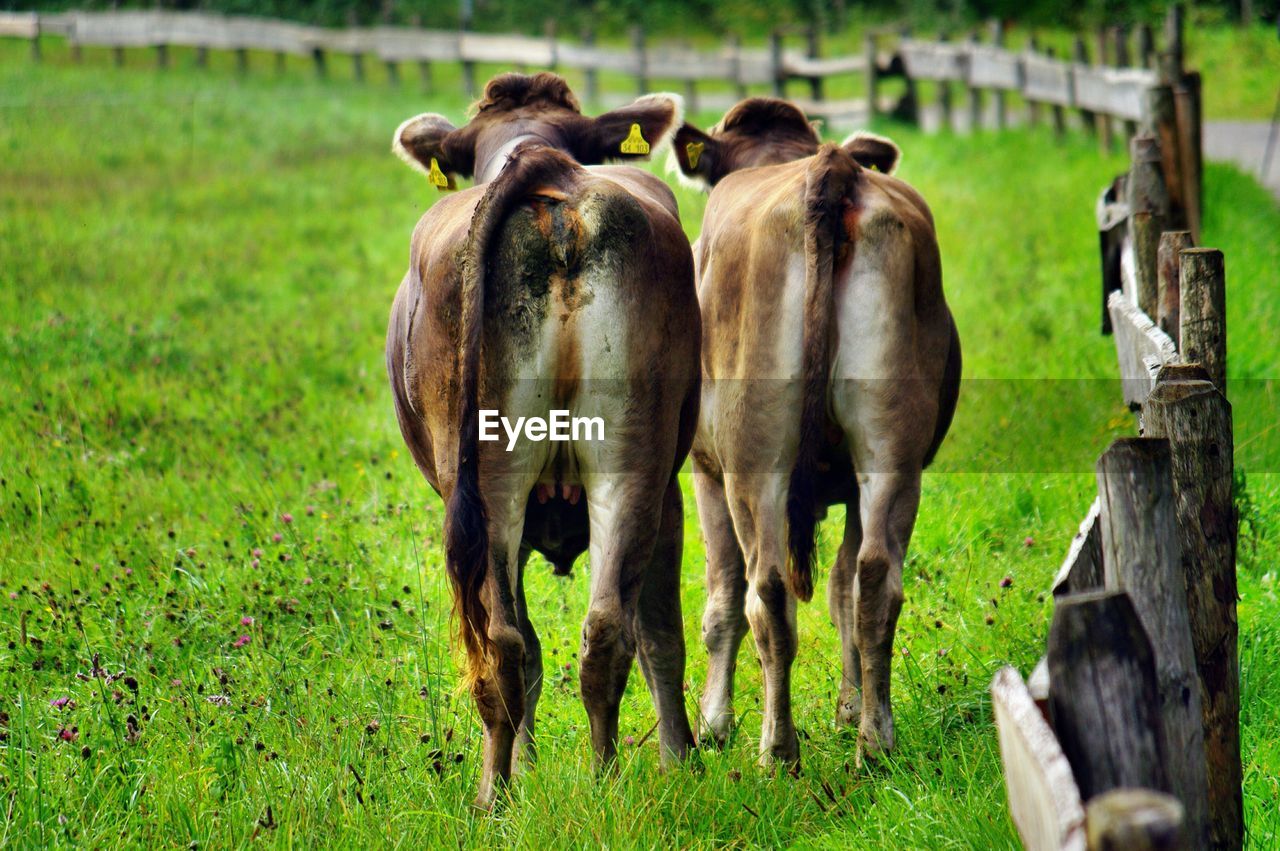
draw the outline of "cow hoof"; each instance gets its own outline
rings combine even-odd
[[[875,725],[863,725],[859,732],[858,745],[856,756],[856,763],[858,767],[877,763],[895,747],[895,739],[892,718],[888,716],[878,730]]]
[[[860,723],[862,702],[860,692],[855,689],[848,689],[847,691],[843,690],[837,702],[836,719],[836,728],[846,728],[855,727]]]
[[[732,711],[721,711],[711,715],[704,715],[699,725],[698,740],[698,745],[713,748],[717,750],[723,749],[727,744],[734,730],[734,717]]]
[[[762,747],[759,759],[761,766],[769,768],[781,765],[789,767],[794,775],[798,769],[799,763],[799,749],[798,738],[793,734],[789,739]]]

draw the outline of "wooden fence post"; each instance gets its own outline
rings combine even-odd
[[[737,99],[741,100],[748,97],[748,89],[744,81],[742,63],[743,41],[740,34],[734,33],[731,37],[730,44],[732,60],[732,70],[735,95]]]
[[[1162,175],[1169,201],[1165,227],[1169,229],[1182,229],[1187,227],[1185,195],[1185,181],[1182,174],[1182,162],[1173,91],[1170,86],[1162,84],[1148,88],[1143,94],[1143,111],[1145,115],[1142,128],[1142,133],[1155,135],[1159,142]]]
[[[1179,339],[1180,309],[1180,251],[1193,246],[1189,230],[1165,231],[1160,238],[1157,254],[1157,314],[1154,318],[1158,327],[1174,340]]]
[[[648,77],[648,67],[645,42],[645,33],[642,26],[637,25],[632,28],[631,33],[632,44],[635,55],[637,89],[639,96],[647,93],[649,88]]]
[[[807,31],[807,57],[815,60],[821,56],[820,35],[820,28],[815,24],[810,24]],[[820,103],[823,99],[823,78],[819,76],[814,76],[809,78],[810,93],[813,100]]]
[[[275,70],[278,75],[284,75],[287,68],[287,54],[281,51],[275,53]]]
[[[1117,25],[1110,30],[1114,43],[1114,65],[1119,68],[1129,67],[1131,62],[1128,44],[1128,31],[1123,25]],[[1137,133],[1137,126],[1135,121],[1126,119],[1122,125],[1126,140],[1131,138]]]
[[[585,71],[586,85],[586,94],[587,102],[594,105],[599,103],[598,71],[593,62]],[[596,43],[596,34],[594,28],[588,27],[584,32],[582,37],[584,44],[588,47],[594,47]]]
[[[774,29],[770,35],[770,52],[773,81],[773,93],[775,97],[785,97],[785,77],[783,67],[783,36],[780,30]]]
[[[1137,35],[1137,46],[1138,58],[1140,66],[1147,69],[1153,69],[1156,65],[1156,59],[1153,29],[1149,23],[1143,23],[1139,27]]]
[[[208,59],[208,47],[204,45],[196,46],[194,61],[197,68],[203,69],[207,67]]]
[[[1087,47],[1084,39],[1080,34],[1074,37],[1072,58],[1076,64],[1086,66],[1090,65],[1090,60]],[[1083,125],[1087,131],[1100,134],[1100,117],[1091,111],[1081,108],[1080,115]]]
[[[325,53],[322,47],[315,45],[312,49],[312,54],[313,64],[317,77],[323,79],[327,77],[327,69]]]
[[[34,28],[31,39],[31,58],[33,62],[39,63],[42,57],[41,50],[41,26],[40,17],[36,16]]]
[[[1117,789],[1094,798],[1086,807],[1087,848],[1092,851],[1177,851],[1183,847],[1182,838],[1184,809],[1177,799],[1170,795],[1148,789]]]
[[[1181,157],[1180,172],[1184,184],[1183,193],[1188,227],[1196,241],[1200,239],[1203,160],[1202,162],[1202,124],[1201,79],[1199,72],[1185,73],[1173,86],[1179,152]]]
[[[869,30],[864,37],[864,48],[866,56],[866,78],[869,121],[873,121],[878,114],[878,76],[879,72],[878,55],[878,39],[875,32]]]
[[[952,88],[950,80],[937,80],[935,84],[937,91],[938,104],[940,115],[940,130],[954,130],[952,110]],[[940,32],[938,38],[939,42],[945,44],[949,42],[951,36],[946,32]],[[974,124],[969,127],[971,132],[976,132],[980,125]]]
[[[1210,839],[1215,848],[1240,848],[1243,840],[1242,775],[1239,729],[1240,695],[1236,606],[1236,574],[1237,520],[1233,497],[1233,437],[1231,404],[1194,365],[1168,365],[1160,371],[1155,389],[1143,407],[1144,434],[1169,439],[1174,490],[1192,639],[1200,684],[1209,793]]]
[[[123,67],[125,63],[125,52],[123,47],[119,46],[115,46],[113,49],[113,60],[116,67]]]
[[[1188,848],[1203,848],[1208,840],[1208,787],[1200,691],[1191,632],[1173,485],[1170,443],[1165,439],[1135,438],[1115,440],[1097,463],[1097,481],[1102,509],[1100,518],[1106,587],[1127,592],[1149,639],[1154,655],[1161,721],[1165,737],[1164,772],[1170,785],[1160,788],[1177,796],[1185,808]]]
[[[236,55],[237,72],[241,74],[247,74],[249,70],[249,61],[248,50],[245,48],[239,48],[235,51]]]
[[[1183,29],[1183,7],[1181,3],[1175,3],[1170,6],[1166,15],[1164,30],[1165,50],[1161,55],[1161,75],[1166,82],[1175,83],[1183,76],[1184,54]]]
[[[169,64],[168,44],[155,44],[156,65],[159,70],[166,70]]]
[[[1119,787],[1167,788],[1165,749],[1152,647],[1128,595],[1122,592],[1094,592],[1063,597],[1056,604],[1048,641],[1049,699],[1052,722],[1084,800]]]
[[[992,95],[995,116],[994,120],[996,129],[1001,130],[1005,128],[1007,123],[1006,98],[1004,91],[998,88],[993,90]],[[1005,32],[1003,20],[998,19],[990,21],[990,39],[992,44],[999,48],[1003,48],[1005,43]]]
[[[918,87],[915,79],[905,72],[905,66],[903,76],[905,87],[904,97],[899,102],[898,107],[895,113],[916,126],[922,126],[920,101]],[[899,30],[899,36],[901,40],[911,39],[911,30],[909,26],[902,26]]]
[[[1065,108],[1060,104],[1056,103],[1051,106],[1052,123],[1055,135],[1060,138],[1064,136],[1066,132],[1066,115]],[[1046,54],[1048,58],[1052,59],[1056,58],[1056,52],[1053,47],[1046,48]]]
[[[1225,282],[1224,258],[1220,250],[1212,248],[1189,248],[1180,253],[1180,295],[1179,350],[1184,361],[1202,364],[1213,382],[1225,396],[1227,391],[1226,371],[1227,359]]]
[[[1038,125],[1040,118],[1041,107],[1038,101],[1028,99],[1026,102],[1027,112],[1027,120],[1028,126],[1034,127]],[[1037,54],[1040,52],[1038,38],[1035,32],[1032,32],[1029,37],[1027,49],[1030,53]],[[1022,85],[1025,92],[1025,73],[1024,71]]]
[[[1131,232],[1133,238],[1137,292],[1136,301],[1139,308],[1151,318],[1157,315],[1157,280],[1156,261],[1160,235],[1168,218],[1169,200],[1161,169],[1162,157],[1159,143],[1154,136],[1134,136],[1130,143],[1131,165],[1127,187]]]
[[[982,103],[980,90],[966,79],[966,100],[968,121],[970,132],[975,132],[982,127]],[[971,33],[967,42],[972,46],[978,43],[977,33]],[[949,84],[944,83],[949,88]]]
[[[1113,130],[1111,118],[1104,113],[1095,113],[1095,119],[1099,134],[1099,144],[1104,154],[1109,154],[1113,148]],[[1099,29],[1097,36],[1097,48],[1096,65],[1105,66],[1109,64],[1108,60],[1110,53],[1107,29]]]

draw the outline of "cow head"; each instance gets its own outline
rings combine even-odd
[[[801,110],[789,102],[781,99],[757,97],[744,100],[729,110],[718,124],[705,133],[687,122],[676,133],[668,163],[669,169],[679,174],[683,180],[708,190],[730,173],[738,170],[787,162],[814,155],[821,141],[815,125],[809,121]],[[866,133],[857,133],[845,140],[843,146],[861,165],[889,173],[897,164],[901,152],[892,141]]]
[[[492,180],[505,164],[506,157],[520,142],[533,141],[564,151],[585,166],[615,160],[647,159],[655,150],[668,144],[682,121],[683,101],[677,94],[655,94],[641,97],[631,104],[593,118],[582,114],[577,100],[564,79],[555,73],[543,72],[533,75],[506,73],[489,80],[482,98],[472,106],[470,121],[460,129],[438,114],[421,114],[401,124],[393,139],[393,150],[410,165],[425,172],[438,189],[456,188],[455,175],[475,176],[478,183]]]

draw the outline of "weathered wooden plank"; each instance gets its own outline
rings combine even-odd
[[[637,64],[634,52],[614,50],[593,45],[559,41],[556,48],[558,64],[564,68],[586,69],[616,72],[631,75],[637,74]]]
[[[899,52],[903,59],[908,77],[917,79],[953,81],[964,79],[965,71],[963,59],[965,48],[959,45],[953,45],[910,39],[905,39],[899,43]]]
[[[1239,721],[1240,703],[1236,577],[1237,518],[1233,498],[1233,438],[1231,405],[1197,365],[1165,366],[1143,410],[1144,434],[1169,439],[1178,531],[1192,640],[1199,682],[1208,778],[1211,841],[1214,847],[1240,848],[1243,831]]]
[[[979,44],[968,45],[968,65],[966,81],[971,86],[986,88],[995,88],[1009,90],[1019,90],[1022,86],[1022,55],[995,46]]]
[[[816,58],[788,51],[783,56],[783,69],[788,75],[802,77],[826,77],[860,73],[865,73],[867,66],[866,54],[858,54],[834,57]]]
[[[716,52],[700,52],[669,45],[658,44],[647,49],[647,61],[650,69],[650,76],[666,79],[684,80],[731,79],[734,72],[733,56],[728,51]]]
[[[300,55],[310,55],[321,38],[318,28],[283,21],[239,16],[225,18],[226,30],[225,44],[209,46],[231,49],[248,49]]]
[[[1199,849],[1208,842],[1208,787],[1200,691],[1190,625],[1174,494],[1170,443],[1165,439],[1133,438],[1116,440],[1097,463],[1097,480],[1101,505],[1100,519],[1106,587],[1127,592],[1150,642],[1154,658],[1160,723],[1165,735],[1164,770],[1169,786],[1144,783],[1174,794],[1185,807],[1188,845]]]
[[[1074,64],[1072,71],[1076,105],[1094,112],[1134,121],[1141,119],[1143,115],[1143,100],[1145,90],[1158,82],[1155,73],[1142,69],[1124,69]]]
[[[1180,346],[1184,361],[1202,364],[1219,390],[1225,395],[1227,391],[1227,346],[1225,276],[1224,259],[1221,251],[1213,248],[1191,248],[1180,252]]]
[[[447,31],[390,27],[381,27],[374,30],[373,52],[383,61],[394,62],[398,61],[455,62],[460,61],[459,38],[457,31]]]
[[[1165,364],[1179,362],[1178,352],[1173,340],[1157,328],[1148,316],[1140,310],[1121,292],[1112,292],[1108,298],[1107,305],[1115,341],[1124,399],[1127,404],[1134,408],[1140,407],[1152,390],[1157,370]]]
[[[1148,789],[1116,789],[1091,799],[1086,808],[1086,836],[1089,851],[1175,851],[1184,847],[1182,840],[1184,809],[1174,796]]]
[[[33,12],[0,12],[0,37],[12,37],[30,39],[36,38],[40,32],[40,20],[38,14]]]
[[[1059,600],[1053,615],[1048,645],[1051,717],[1060,745],[1070,764],[1080,793],[1085,800],[1115,788],[1132,787],[1169,788],[1165,768],[1165,747],[1152,648],[1129,596],[1121,591],[1073,594]]]
[[[1023,55],[1022,64],[1024,74],[1023,95],[1030,100],[1070,107],[1075,106],[1072,83],[1072,67],[1070,63],[1034,54]]]
[[[1071,543],[1067,554],[1052,584],[1052,593],[1055,598],[1070,594],[1099,590],[1103,588],[1103,569],[1100,530],[1098,526],[1100,507],[1099,501],[1095,498]]]
[[[464,61],[504,64],[524,64],[535,67],[549,67],[554,57],[549,43],[546,39],[509,35],[497,35],[469,32],[465,32],[460,35],[459,53]]]
[[[156,37],[159,24],[159,13],[148,11],[119,11],[115,12],[76,12],[72,38],[77,44],[94,46],[125,47],[150,47],[157,43]]]
[[[1084,851],[1084,812],[1070,766],[1052,731],[1036,706],[1021,677],[1013,667],[1006,667],[997,672],[991,684],[991,694],[1011,815],[1026,848],[1030,851]]]

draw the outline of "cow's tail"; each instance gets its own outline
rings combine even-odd
[[[559,182],[581,169],[573,160],[548,147],[521,148],[489,186],[474,212],[462,261],[460,333],[461,355],[459,438],[455,484],[446,506],[445,538],[446,568],[453,587],[459,633],[468,657],[465,684],[473,687],[491,666],[494,647],[488,633],[489,616],[481,593],[488,573],[489,552],[488,517],[479,482],[479,390],[487,261],[493,241],[510,213],[538,187]]]
[[[836,260],[846,240],[844,216],[857,188],[859,167],[848,153],[834,144],[824,144],[812,160],[806,173],[804,200],[805,289],[803,319],[802,400],[798,452],[788,487],[787,508],[789,562],[787,579],[792,592],[804,602],[813,595],[813,567],[815,559],[816,509],[820,456],[825,437],[830,360],[831,321]]]

